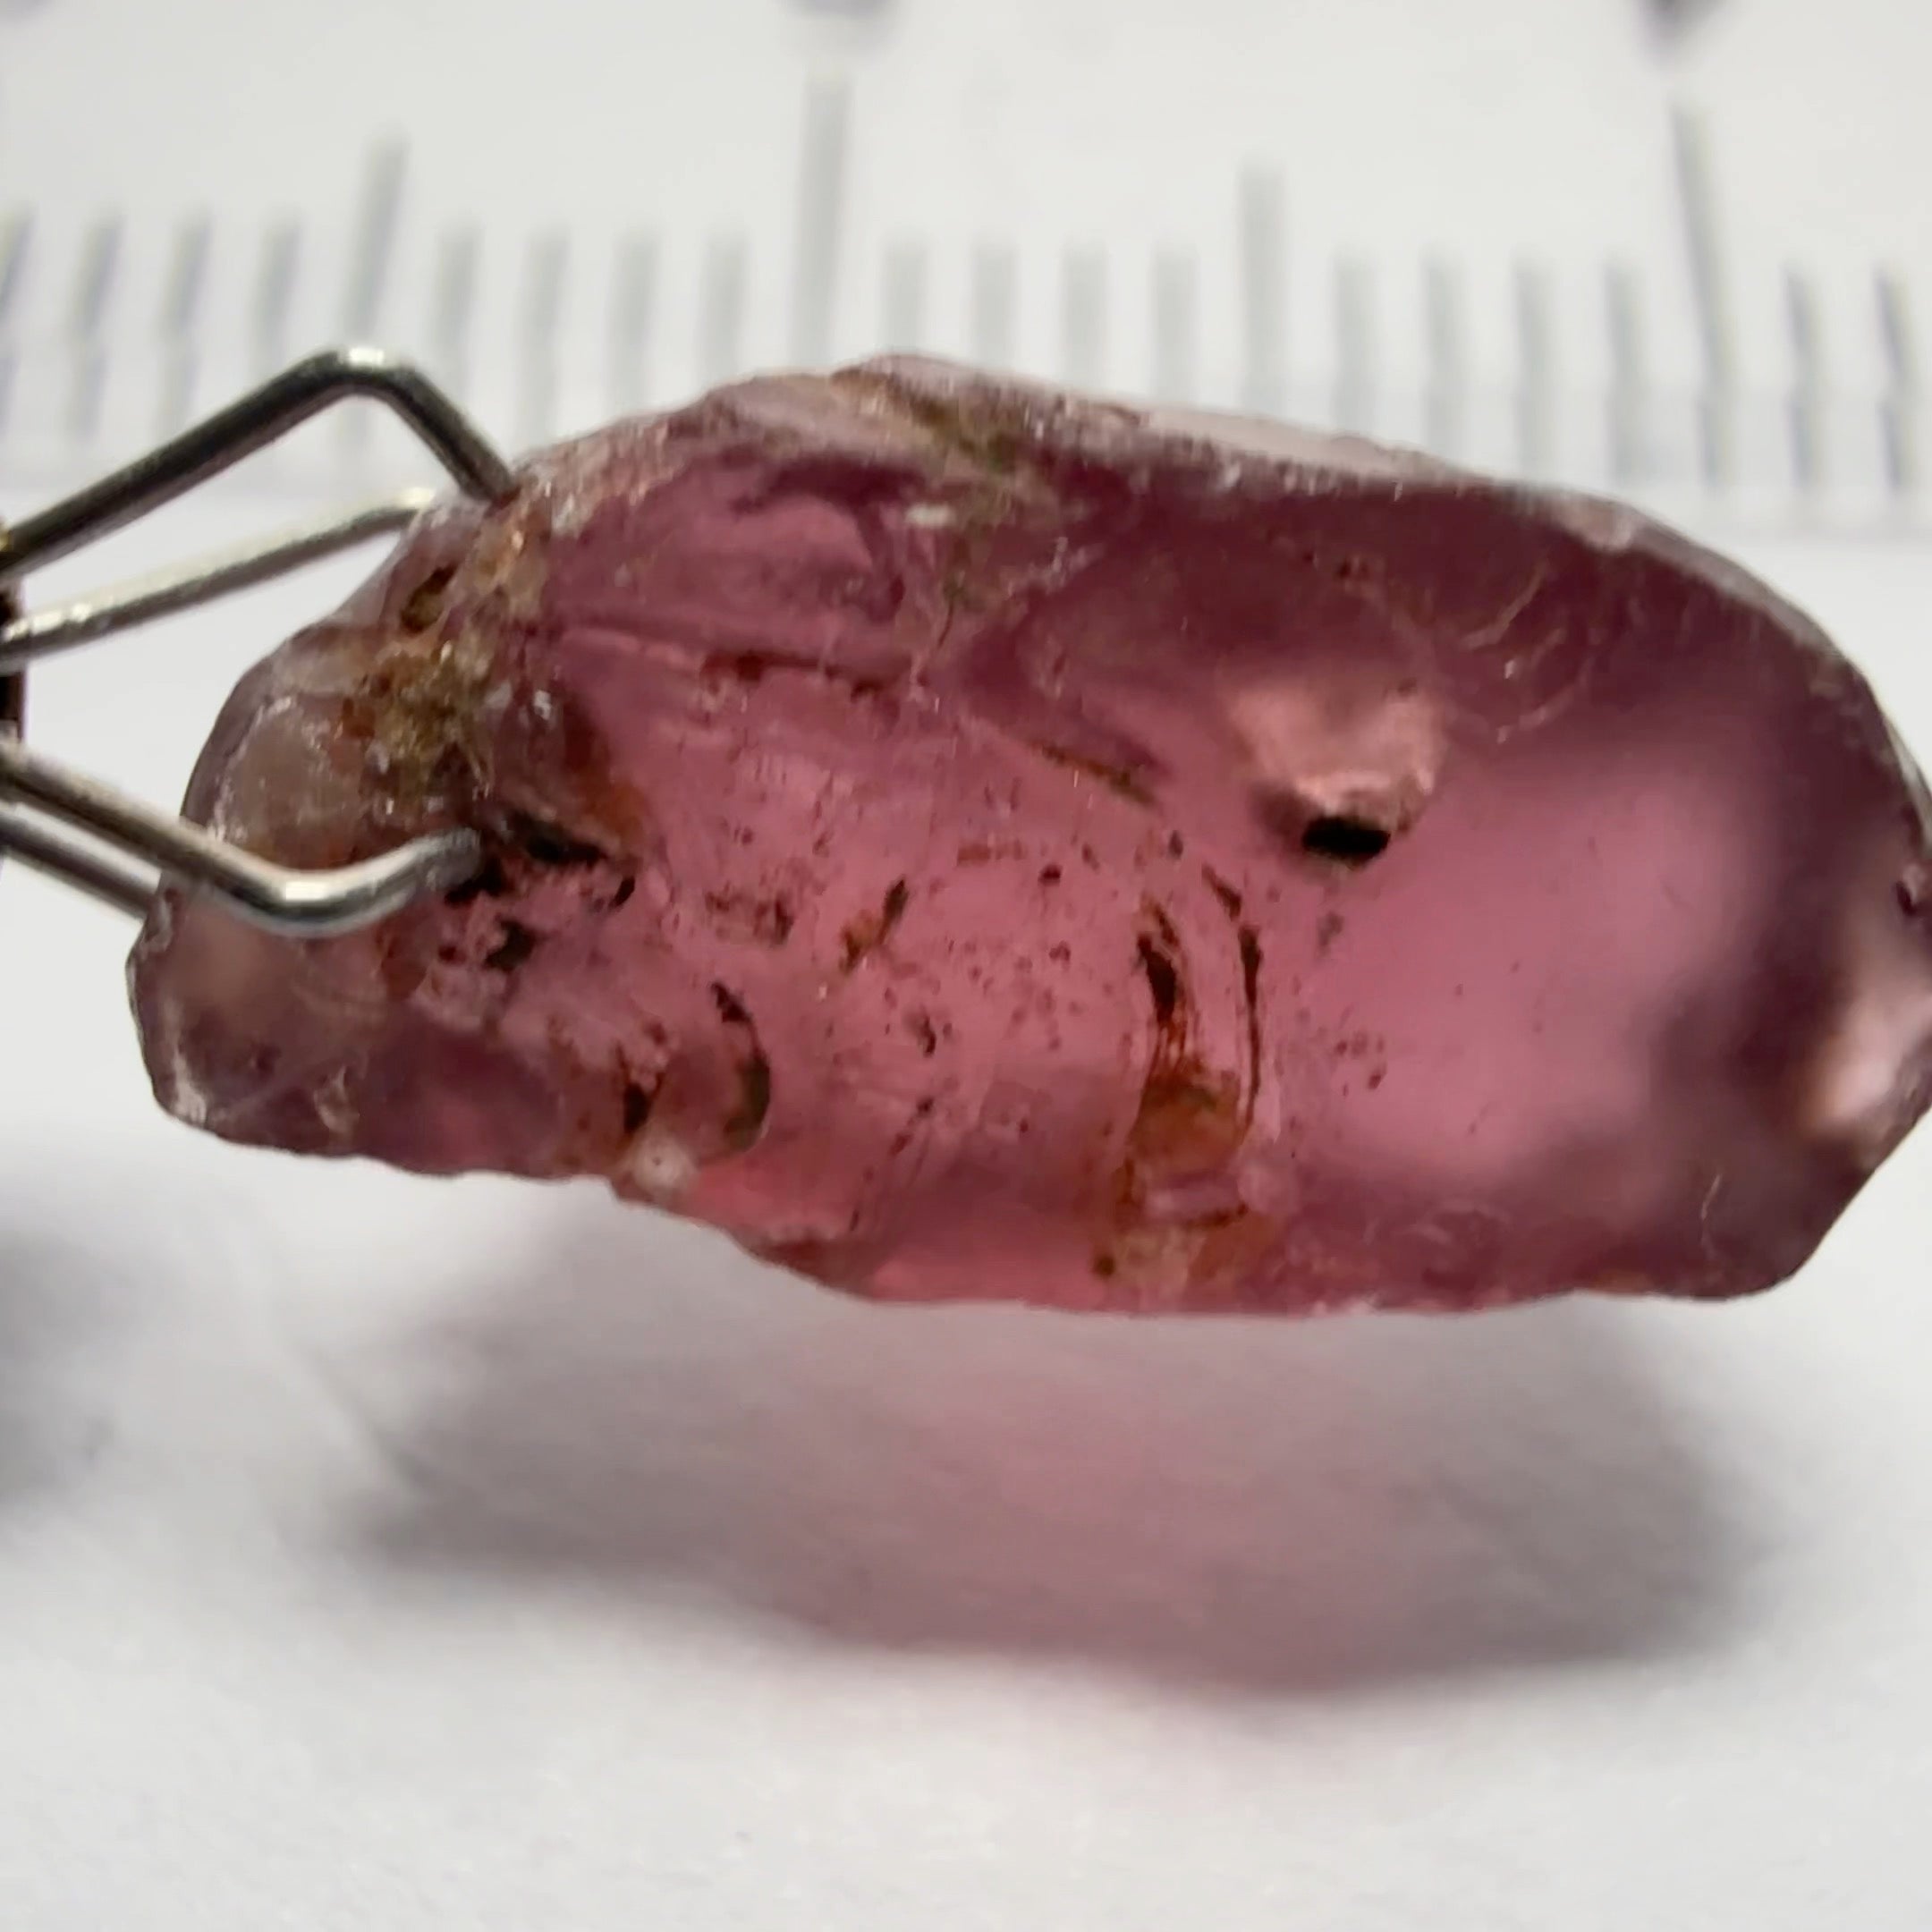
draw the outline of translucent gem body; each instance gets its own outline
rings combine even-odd
[[[1133,413],[922,364],[758,381],[537,456],[513,505],[436,511],[339,616],[290,641],[237,691],[196,772],[188,809],[278,860],[330,863],[452,821],[482,828],[494,856],[472,886],[369,935],[292,947],[170,899],[137,945],[132,985],[157,1094],[173,1111],[233,1139],[443,1171],[597,1175],[815,1277],[881,1298],[1011,1297],[1075,1308],[1304,1309],[1352,1304],[1470,1306],[1585,1287],[1728,1295],[1794,1269],[1932,1097],[1932,953],[1925,796],[1860,679],[1811,624],[1740,572],[1621,509],[1490,486],[1409,457],[1260,425]]]

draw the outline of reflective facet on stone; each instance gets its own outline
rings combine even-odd
[[[332,865],[453,822],[480,828],[491,857],[470,885],[370,934],[293,945],[169,894],[138,942],[131,977],[157,1094],[176,1115],[233,1140],[443,1172],[597,1176],[820,1280],[886,1299],[1006,1297],[1076,1308],[1307,1309],[1357,1303],[1466,1307],[1587,1287],[1721,1296],[1768,1285],[1797,1267],[1932,1095],[1932,867],[1925,793],[1860,677],[1810,623],[1740,572],[1621,508],[1478,482],[1417,458],[1250,422],[1131,411],[919,363],[879,363],[823,377],[768,377],[536,455],[510,505],[437,508],[341,613],[286,643],[236,691],[191,781],[190,812],[277,860]]]

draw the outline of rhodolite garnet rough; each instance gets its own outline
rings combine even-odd
[[[1925,792],[1860,677],[1810,623],[1740,571],[1623,508],[1479,481],[1419,458],[1252,422],[1130,411],[922,362],[753,380],[532,456],[511,503],[434,509],[343,611],[283,645],[232,698],[191,780],[190,814],[278,860],[329,865],[459,822],[483,833],[489,856],[471,882],[367,934],[292,944],[170,892],[139,938],[131,973],[146,1053],[164,1106],[231,1140],[430,1171],[597,1176],[822,1281],[884,1299],[998,1298],[1132,1310],[1478,1305],[1585,1288],[1724,1296],[1769,1285],[1801,1264],[1932,1094],[1932,865]]]

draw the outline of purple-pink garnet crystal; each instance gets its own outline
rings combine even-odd
[[[919,362],[753,380],[535,455],[506,505],[436,508],[342,611],[283,645],[234,693],[191,780],[190,814],[279,861],[328,866],[458,823],[483,834],[488,857],[468,885],[366,934],[296,944],[170,892],[140,936],[131,973],[148,1062],[165,1107],[230,1140],[436,1172],[595,1176],[824,1283],[886,1300],[1006,1298],[1078,1309],[1309,1310],[1348,1305],[1470,1307],[1583,1288],[1724,1297],[1792,1272],[1932,1098],[1932,865],[1925,792],[1863,681],[1812,624],[1741,572],[1621,507],[1479,481],[1418,458],[1251,422],[1131,411]]]

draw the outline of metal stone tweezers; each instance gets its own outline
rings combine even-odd
[[[303,871],[278,866],[29,749],[24,740],[26,671],[33,660],[260,583],[409,523],[432,497],[427,489],[399,493],[227,555],[199,561],[141,583],[42,612],[22,613],[18,586],[28,572],[74,552],[195,487],[339,400],[360,395],[386,404],[411,427],[466,492],[496,502],[514,492],[514,474],[451,400],[419,372],[369,349],[345,349],[309,358],[118,471],[11,528],[0,522],[0,851],[137,916],[148,910],[158,878],[217,901],[250,923],[295,936],[322,936],[375,924],[419,897],[461,884],[480,858],[476,835],[460,829],[419,838],[380,856],[335,869]]]

